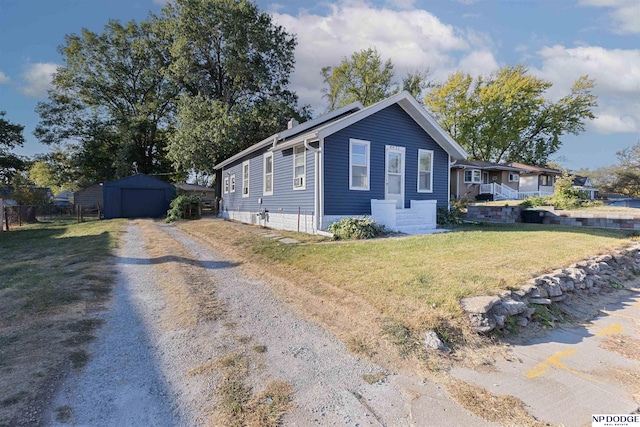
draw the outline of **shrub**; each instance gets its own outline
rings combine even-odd
[[[193,218],[193,213],[197,218],[202,207],[202,202],[200,197],[196,195],[181,194],[174,198],[170,204],[170,208],[167,212],[167,216],[165,222],[169,223],[181,219],[187,218],[191,215]]]
[[[344,218],[329,225],[328,230],[329,232],[333,233],[334,239],[338,240],[361,239],[368,239],[378,237],[385,233],[384,226],[378,224],[370,218],[364,217],[357,218],[353,217],[348,218]]]
[[[459,225],[463,223],[463,221],[460,215],[460,209],[456,208],[449,209],[445,207],[441,207],[437,209],[436,216],[436,223],[439,225],[449,225],[447,226],[455,225]]]

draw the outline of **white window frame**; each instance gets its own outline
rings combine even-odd
[[[348,171],[349,175],[349,190],[365,191],[369,191],[370,187],[370,141],[356,139],[350,138],[349,143],[349,167]],[[362,187],[357,187],[353,185],[353,175],[352,170],[353,166],[365,166],[367,171],[366,176],[366,186]],[[352,162],[352,151],[354,145],[365,146],[366,150],[366,165],[354,165]]]
[[[229,189],[230,187],[230,193],[235,193],[236,185],[236,176],[237,175],[234,174],[230,175],[230,184]]]
[[[508,181],[511,182],[519,182],[520,175],[518,173],[514,173],[510,172],[508,177]]]
[[[224,194],[228,194],[229,192],[229,176],[225,176],[223,182],[223,192]]]
[[[273,152],[266,152],[263,157],[263,196],[269,196],[273,195],[274,185],[274,159]],[[269,158],[271,161],[271,172],[267,174],[267,161]],[[271,180],[271,188],[267,191],[267,176],[270,176]]]
[[[434,156],[434,151],[432,150],[418,149],[418,155],[417,188],[417,193],[433,193],[433,180],[434,172],[433,174]],[[420,157],[425,154],[429,154],[431,162],[430,163],[430,168],[429,172],[430,176],[430,189],[421,189],[420,184],[421,164]]]
[[[463,177],[464,183],[477,184],[482,184],[482,174],[480,170],[476,169],[471,169],[467,170],[463,170]],[[468,172],[472,173],[471,174],[471,180],[467,180],[466,173]]]
[[[242,162],[242,197],[244,198],[249,197],[250,193],[250,162],[249,160]],[[245,166],[246,168],[246,174],[245,171]]]
[[[306,149],[304,145],[298,145],[293,148],[293,154],[292,158],[293,168],[293,179],[292,183],[293,185],[293,190],[306,190]],[[302,152],[302,157],[304,170],[302,174],[296,175],[296,156],[300,154]],[[302,179],[302,185],[298,186],[295,185],[297,177]]]

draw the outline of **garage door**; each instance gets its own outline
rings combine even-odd
[[[158,217],[165,215],[168,208],[168,202],[166,201],[164,189],[139,189],[121,188],[121,216],[125,218]]]

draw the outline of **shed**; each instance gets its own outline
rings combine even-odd
[[[149,217],[156,218],[165,215],[171,201],[175,196],[176,191],[174,186],[162,181],[144,174],[138,174],[129,177],[103,184],[104,214],[104,219],[119,218],[134,218]]]
[[[104,205],[103,188],[102,183],[97,183],[78,191],[74,193],[74,202],[76,206],[82,206],[83,209],[94,209],[98,208],[102,209]]]

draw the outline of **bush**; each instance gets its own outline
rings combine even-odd
[[[196,195],[190,195],[182,194],[174,198],[170,204],[170,208],[167,212],[167,216],[165,222],[169,223],[181,219],[185,219],[194,216],[195,212],[195,217],[199,217],[199,213],[203,205],[200,197]]]
[[[455,225],[459,225],[463,223],[463,221],[460,215],[460,209],[455,207],[450,210],[445,207],[441,207],[437,209],[436,215],[436,223],[439,225],[446,225],[450,226]]]
[[[364,217],[359,218],[352,217],[348,218],[344,218],[329,225],[328,230],[329,232],[333,233],[334,239],[338,240],[361,239],[368,239],[378,237],[384,234],[385,230],[384,226],[378,224],[370,218]]]

